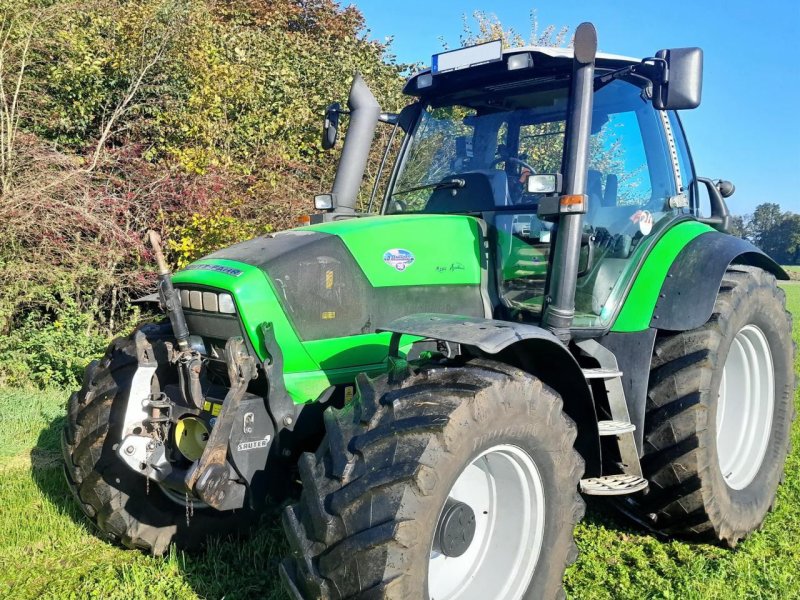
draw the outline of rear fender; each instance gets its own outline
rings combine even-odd
[[[771,273],[781,280],[790,279],[785,271],[767,255],[748,241],[727,234],[716,232],[707,232],[693,239],[684,247],[673,262],[662,285],[657,303],[653,311],[649,327],[671,331],[683,331],[700,327],[711,317],[716,299],[725,273],[731,264],[756,266]]]
[[[587,476],[599,475],[601,460],[597,419],[591,392],[579,364],[567,347],[550,332],[534,325],[474,317],[425,313],[406,316],[391,322],[380,330],[406,335],[456,344],[469,350],[470,354],[487,356],[504,363],[516,366],[534,375],[561,395],[565,413],[576,423],[578,431],[575,447],[585,460]]]

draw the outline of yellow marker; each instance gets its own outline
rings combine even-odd
[[[334,284],[334,271],[332,270],[327,270],[325,276],[325,285],[326,289],[332,289]]]
[[[205,401],[204,404],[203,408],[206,412],[210,412],[212,408],[212,403],[209,401]]]
[[[321,313],[321,318],[324,320],[328,320],[335,319],[336,315],[335,311],[327,311]]]
[[[349,403],[352,399],[354,394],[354,390],[353,386],[347,386],[344,390],[344,395],[345,403]]]
[[[218,416],[220,413],[222,406],[222,404],[214,404],[212,412],[213,417],[214,416]]]

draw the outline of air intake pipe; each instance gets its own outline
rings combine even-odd
[[[354,214],[359,190],[367,164],[369,153],[380,114],[379,104],[360,74],[356,73],[352,83],[348,100],[348,107],[350,111],[350,121],[332,190],[335,201],[335,214]]]

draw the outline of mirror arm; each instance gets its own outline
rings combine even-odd
[[[705,185],[709,196],[711,215],[708,217],[697,217],[698,221],[709,225],[721,232],[729,232],[731,221],[729,210],[726,203],[714,181],[708,178],[697,177],[697,181]]]
[[[599,75],[595,78],[595,92],[615,80],[623,78],[627,76],[633,76],[642,78],[656,85],[668,83],[669,77],[669,72],[668,65],[665,59],[653,57],[643,59],[640,63],[627,66],[612,72]]]

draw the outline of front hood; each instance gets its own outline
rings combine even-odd
[[[330,256],[340,262],[343,249],[358,266],[372,287],[479,284],[485,263],[482,253],[480,222],[472,217],[457,215],[395,215],[352,219],[309,226],[256,238],[216,252],[189,266],[189,270],[201,268],[206,261],[227,260],[253,265],[274,276],[276,271],[284,272],[311,268],[320,262],[320,257]]]

